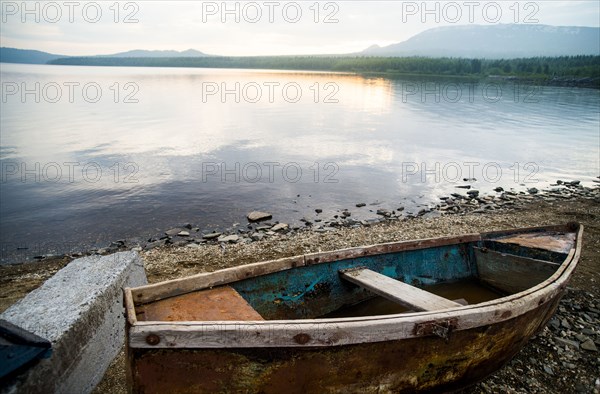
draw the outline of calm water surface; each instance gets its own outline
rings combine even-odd
[[[145,238],[184,223],[194,223],[204,232],[246,223],[245,216],[251,210],[265,210],[274,214],[274,220],[297,224],[302,217],[315,218],[314,209],[322,208],[325,220],[347,207],[357,219],[374,217],[376,208],[396,209],[402,206],[406,215],[437,203],[440,197],[459,191],[464,178],[477,178],[471,185],[484,194],[499,186],[509,189],[544,188],[557,179],[577,179],[589,184],[599,175],[600,93],[596,90],[548,87],[535,88],[491,81],[478,84],[449,80],[393,80],[341,74],[244,70],[75,67],[2,64],[1,147],[2,180],[0,186],[1,237],[4,251],[22,246],[24,256],[46,252],[48,242],[80,249],[107,245],[112,240],[135,237]],[[368,203],[365,208],[354,208],[360,202]]]

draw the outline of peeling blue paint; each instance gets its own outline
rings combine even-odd
[[[372,293],[341,279],[338,273],[341,270],[358,267],[365,267],[388,276],[416,286],[428,285],[459,280],[476,275],[469,244],[461,244],[355,258],[297,268],[237,282],[231,285],[266,319],[290,318],[308,318],[320,316],[337,309],[346,304],[351,304],[371,297]]]

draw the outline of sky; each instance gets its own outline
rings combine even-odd
[[[595,1],[426,1],[234,1],[230,2],[214,1],[90,1],[41,1],[0,1],[0,46],[37,50],[64,55],[86,55],[109,54],[135,49],[158,50],[186,50],[192,48],[209,54],[236,56],[353,53],[375,44],[382,46],[403,41],[425,30],[441,26],[510,23],[600,27],[600,2]]]

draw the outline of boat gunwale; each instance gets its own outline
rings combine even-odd
[[[465,237],[476,237],[480,240],[506,233],[516,233],[540,230],[564,230],[569,229],[576,234],[576,242],[555,273],[546,280],[524,291],[482,303],[442,310],[375,316],[337,318],[258,321],[183,321],[172,322],[150,321],[144,322],[135,320],[135,308],[131,319],[132,308],[127,308],[130,335],[129,346],[133,348],[230,348],[253,347],[292,347],[333,346],[403,339],[419,336],[415,327],[422,324],[453,322],[453,330],[464,330],[484,325],[489,325],[513,318],[535,309],[552,300],[564,289],[577,264],[581,252],[583,225],[577,224],[575,228],[568,225],[548,226],[517,229],[516,231],[504,230],[475,234],[373,245],[380,246],[409,245],[413,242],[438,240],[449,245],[463,242],[450,243]],[[328,340],[320,341],[311,340],[304,344],[296,343],[286,328],[292,328],[294,332],[317,332],[313,329],[306,330],[311,327],[318,327],[317,334],[338,331],[342,329],[355,333],[365,328],[378,329],[378,333],[387,332],[387,336],[359,335],[355,338],[342,338],[335,343]],[[150,345],[145,342],[146,335],[158,333],[166,337],[181,336],[191,333],[200,332],[204,335],[230,333],[234,331],[241,334],[237,341],[230,337],[224,341],[215,339],[213,343],[203,342],[198,338],[189,339],[185,345],[163,342],[156,345]],[[258,330],[268,332],[270,336],[270,341],[252,339],[250,335]],[[365,250],[359,247],[330,252],[316,253],[307,256],[339,253],[343,251]],[[284,260],[280,259],[257,264],[266,264]],[[132,294],[134,289],[128,288],[124,291]],[[150,286],[144,286],[135,289],[144,289]],[[214,274],[226,270],[220,270],[209,274]],[[182,279],[177,279],[169,282],[174,283]],[[319,265],[328,261],[318,261]],[[247,266],[232,267],[242,268]]]
[[[216,286],[296,268],[326,263],[339,260],[423,249],[427,247],[435,247],[455,245],[483,240],[482,234],[473,233],[462,235],[391,242],[365,246],[354,247],[330,251],[318,252],[302,255],[291,256],[278,259],[258,262],[231,267],[211,272],[204,272],[190,276],[132,288],[127,288],[131,292],[135,305],[140,305]],[[166,290],[172,285],[186,285],[192,283],[196,280],[208,280],[212,277],[225,274],[245,274],[210,285],[200,285],[183,289],[178,287],[172,291]],[[280,264],[285,266],[272,269],[260,270],[262,269],[275,267]],[[258,270],[251,275],[246,275],[254,269]],[[289,261],[291,266],[285,265]]]

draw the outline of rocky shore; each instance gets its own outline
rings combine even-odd
[[[575,198],[593,199],[597,198],[600,181],[595,180],[592,187],[584,187],[580,181],[558,181],[545,191],[533,187],[523,191],[505,190],[501,187],[495,188],[493,194],[482,195],[468,184],[457,186],[457,192],[440,198],[440,202],[421,209],[415,214],[406,212],[404,207],[400,204],[394,209],[381,208],[379,202],[366,203],[362,202],[356,203],[354,207],[340,210],[329,217],[323,213],[323,209],[316,208],[313,215],[301,218],[298,224],[290,224],[272,220],[273,214],[266,212],[254,211],[247,214],[247,225],[236,223],[222,230],[213,230],[201,229],[201,224],[185,223],[178,227],[171,228],[146,239],[137,238],[115,240],[105,247],[72,253],[62,254],[52,253],[33,256],[33,261],[42,261],[75,258],[91,254],[108,254],[125,250],[146,251],[165,246],[196,248],[206,244],[224,244],[257,242],[269,237],[294,234],[307,231],[321,233],[332,232],[340,228],[351,228],[368,227],[382,223],[420,218],[432,218],[449,215],[481,214],[523,209],[527,204],[543,201],[548,203]],[[368,219],[355,219],[356,214]],[[2,251],[6,255],[10,255],[13,251]],[[464,179],[467,183],[476,179]]]
[[[385,210],[365,202],[327,217],[318,208],[311,217],[305,217],[301,225],[290,225],[265,217],[244,225],[235,225],[222,233],[204,232],[192,223],[168,230],[163,234],[143,242],[119,241],[104,249],[90,252],[103,254],[125,249],[137,249],[143,258],[150,283],[253,262],[313,252],[386,242],[502,229],[579,221],[584,225],[584,247],[579,266],[570,284],[571,288],[548,327],[531,341],[506,367],[484,381],[468,389],[463,393],[530,393],[561,392],[600,393],[600,265],[600,190],[599,186],[585,187],[575,181],[558,183],[547,190],[530,189],[526,192],[496,190],[494,195],[482,195],[471,189],[442,198],[439,203],[412,215],[407,215],[401,208]],[[61,256],[30,263],[0,267],[0,311],[36,287],[71,260],[71,256]],[[98,393],[125,393],[124,358],[122,354],[115,360],[97,389]],[[371,209],[374,217],[367,220],[355,220],[352,214],[362,209]]]
[[[177,228],[168,229],[163,235],[151,238],[142,245],[134,245],[134,249],[139,251],[148,250],[166,245],[196,247],[203,244],[226,243],[248,243],[283,234],[292,235],[297,232],[310,231],[320,233],[332,232],[340,228],[352,228],[367,227],[381,223],[418,218],[433,218],[445,215],[483,214],[488,212],[521,209],[527,204],[539,201],[552,202],[574,198],[584,198],[593,199],[598,197],[598,187],[583,187],[579,181],[564,182],[559,180],[551,189],[542,192],[535,188],[530,188],[525,192],[506,191],[500,187],[495,189],[496,195],[480,195],[480,191],[471,189],[469,185],[459,187],[467,193],[453,193],[449,196],[441,198],[439,203],[428,208],[424,208],[414,215],[405,213],[402,205],[395,209],[378,208],[378,203],[358,203],[351,209],[344,209],[328,217],[324,215],[322,209],[316,208],[313,216],[300,219],[301,225],[294,225],[269,220],[273,217],[270,213],[255,211],[248,214],[247,218],[249,222],[246,226],[235,223],[223,232],[201,232],[199,227],[189,223]],[[112,243],[108,249],[100,249],[97,253],[114,252],[127,245],[127,241],[121,240]],[[367,210],[372,214],[372,218],[360,220],[354,219],[353,212]]]

